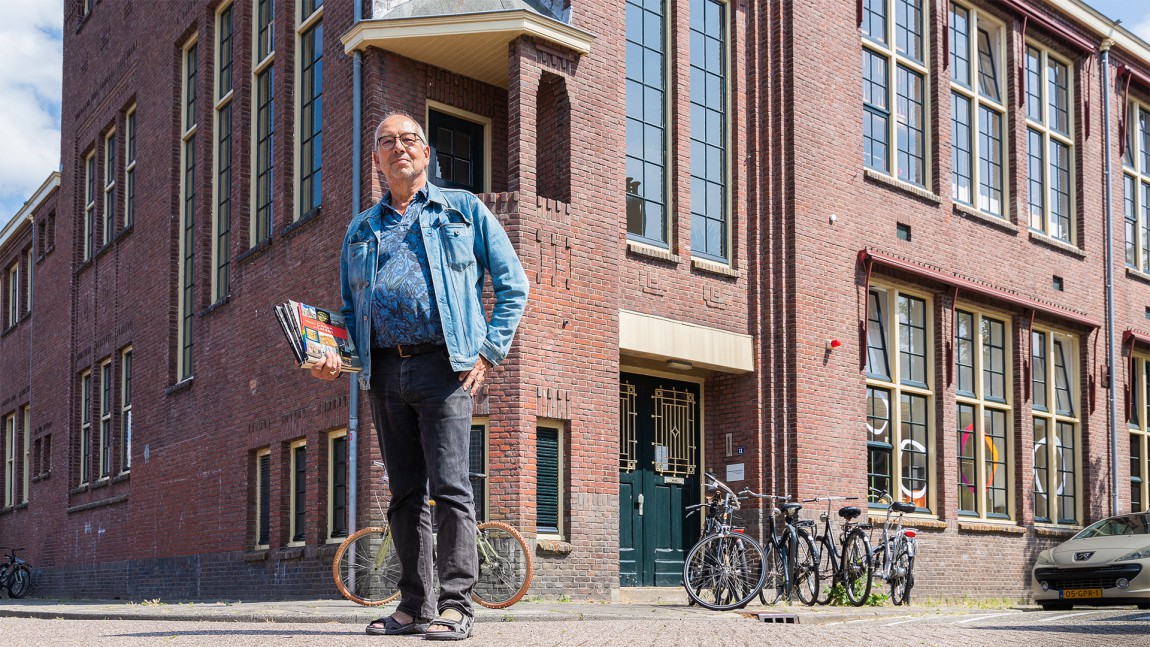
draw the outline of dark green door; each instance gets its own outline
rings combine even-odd
[[[620,586],[680,586],[684,555],[697,535],[697,524],[685,524],[684,507],[698,500],[698,446],[700,438],[699,389],[697,384],[634,374],[622,374],[620,378]]]

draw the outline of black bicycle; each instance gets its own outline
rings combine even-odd
[[[872,549],[872,565],[874,577],[883,580],[891,586],[891,600],[896,605],[909,604],[910,592],[914,582],[913,569],[917,546],[916,530],[902,527],[903,514],[915,512],[916,506],[912,503],[895,501],[888,491],[872,488],[870,490],[875,496],[875,502],[879,504],[888,503],[886,516],[876,543]]]
[[[808,502],[827,502],[827,510],[820,515],[820,521],[824,524],[822,533],[818,535],[819,554],[817,571],[821,585],[821,592],[816,601],[821,605],[829,604],[835,585],[842,585],[847,599],[855,606],[863,606],[870,595],[872,566],[870,546],[862,525],[854,521],[862,514],[858,506],[845,506],[837,512],[844,522],[837,543],[833,538],[833,526],[830,514],[832,501],[857,500],[858,497],[825,496],[803,501]]]
[[[688,516],[698,509],[706,508],[707,513],[702,536],[687,554],[683,569],[683,584],[691,600],[707,609],[728,610],[742,608],[762,590],[766,573],[765,566],[766,556],[762,547],[732,523],[734,514],[740,507],[740,497],[724,483],[711,474],[706,474],[708,497],[704,502],[687,507]]]
[[[0,587],[7,588],[10,598],[24,598],[30,593],[32,586],[32,578],[30,568],[25,561],[16,556],[16,552],[25,549],[0,547],[0,550],[8,550],[8,561],[0,563]]]
[[[767,573],[760,597],[764,603],[773,604],[783,597],[790,603],[796,593],[800,601],[807,606],[813,606],[818,599],[820,584],[817,568],[819,553],[813,536],[814,520],[801,520],[798,515],[802,508],[801,504],[789,501],[791,497],[758,493],[745,489],[739,494],[767,500],[771,503],[770,513],[767,517],[767,527],[763,544],[767,552]],[[775,516],[781,517],[781,523],[776,527]]]

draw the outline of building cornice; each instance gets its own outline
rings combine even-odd
[[[60,186],[61,176],[60,172],[54,171],[46,179],[36,191],[24,204],[21,208],[0,231],[0,249],[4,246],[20,227],[23,222],[32,223],[34,211],[47,199],[50,194]]]

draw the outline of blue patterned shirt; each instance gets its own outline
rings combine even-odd
[[[371,302],[373,327],[372,338],[374,347],[391,347],[399,344],[444,343],[444,337],[433,286],[428,258],[422,237],[419,216],[427,203],[428,193],[426,186],[413,196],[402,215],[390,205],[390,191],[381,202],[378,259],[374,291]]]

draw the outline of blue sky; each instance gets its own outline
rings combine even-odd
[[[0,94],[0,223],[6,223],[21,207],[52,171],[59,168],[60,134],[59,130],[62,53],[62,20],[64,0],[0,0]],[[1092,0],[1090,4],[1108,17],[1121,20],[1123,27],[1150,43],[1150,0]],[[107,2],[120,2],[124,0],[103,0]]]

